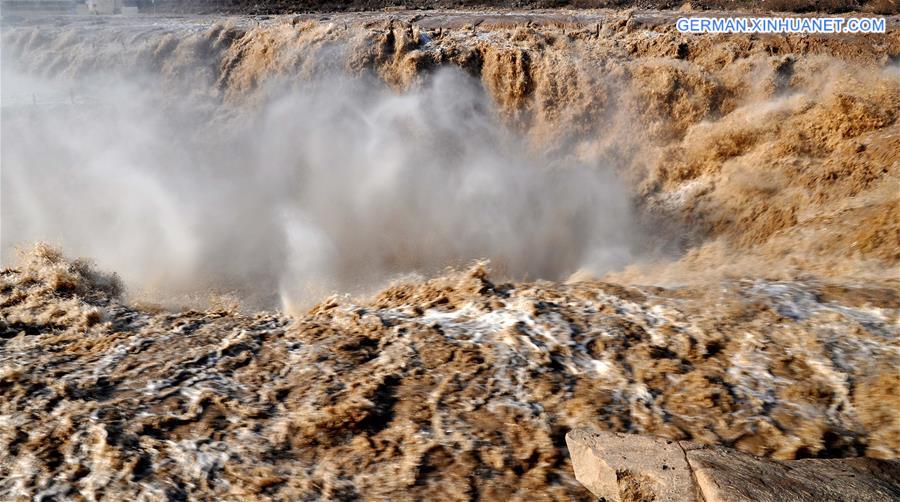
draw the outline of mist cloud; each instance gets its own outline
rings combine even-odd
[[[261,305],[281,300],[308,305],[330,291],[358,291],[379,286],[397,274],[430,273],[486,257],[500,275],[515,279],[561,279],[584,266],[600,272],[626,264],[629,258],[630,211],[626,191],[603,166],[552,162],[502,126],[479,82],[454,70],[439,71],[416,89],[399,95],[374,81],[335,75],[309,81],[273,86],[265,101],[232,107],[198,96],[172,95],[151,79],[101,76],[69,82],[41,82],[4,67],[2,148],[3,260],[9,263],[13,246],[40,240],[60,245],[69,254],[94,258],[101,267],[119,272],[134,294],[237,290]]]

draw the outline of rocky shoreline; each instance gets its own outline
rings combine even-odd
[[[702,446],[694,443],[642,436],[574,430],[566,435],[577,478],[598,498],[612,502],[638,502],[652,500],[662,502],[698,501],[723,502],[774,500],[791,500],[801,502],[830,501],[891,501],[900,497],[900,461],[863,458],[839,459],[811,459],[780,462],[757,457],[726,448]]]

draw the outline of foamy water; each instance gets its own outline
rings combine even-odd
[[[573,427],[643,433],[724,445],[769,457],[844,456],[897,457],[898,314],[896,229],[899,80],[889,54],[892,41],[803,37],[684,39],[658,14],[603,13],[580,17],[503,16],[475,21],[470,15],[376,13],[226,22],[193,18],[72,19],[25,21],[3,26],[2,252],[0,307],[0,492],[10,497],[376,499],[589,499],[574,479],[563,436]],[[91,257],[102,271],[39,245],[15,263],[9,249],[37,238],[63,244],[67,254]],[[493,273],[482,264],[461,273],[443,268],[490,257]],[[607,269],[618,284],[592,279]],[[255,306],[282,307],[285,312],[254,311]]]

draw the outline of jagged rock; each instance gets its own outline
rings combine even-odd
[[[598,497],[611,502],[623,502],[651,500],[659,502],[685,502],[697,500],[685,454],[678,442],[657,437],[632,435],[617,433],[604,433],[596,434],[581,430],[575,430],[567,433],[566,440],[574,467],[576,479]]]
[[[577,480],[599,498],[610,502],[665,501],[681,501],[702,500],[707,502],[779,501],[788,500],[801,502],[846,501],[885,501],[900,500],[900,461],[865,458],[835,459],[806,459],[790,461],[776,461],[721,447],[712,447],[654,437],[605,432],[595,433],[583,430],[572,430],[566,437]]]

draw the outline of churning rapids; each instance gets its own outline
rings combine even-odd
[[[900,34],[892,17],[887,34],[874,36],[686,36],[675,32],[672,15],[655,12],[586,11],[575,13],[384,13],[215,19],[203,17],[47,18],[2,21],[2,270],[0,280],[0,492],[3,498],[426,499],[590,499],[573,477],[562,436],[574,425],[693,439],[778,458],[900,455]]]

